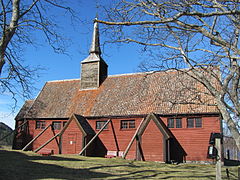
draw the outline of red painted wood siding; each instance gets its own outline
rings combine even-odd
[[[142,146],[144,157],[146,161],[164,161],[163,154],[163,136],[159,129],[156,125],[154,121],[150,121],[144,132],[142,136],[141,143],[142,141]]]
[[[186,159],[186,161],[209,161],[209,159],[207,159],[207,153],[209,144],[209,140],[211,132],[221,132],[221,128],[220,121],[219,117],[215,116],[216,117],[206,117],[196,116],[202,118],[202,128],[187,128],[187,119],[186,117],[182,117],[182,128],[170,128],[171,131],[174,135],[183,148],[187,154]],[[166,125],[167,123],[167,118],[162,118],[162,119]]]
[[[186,159],[188,161],[209,161],[206,156],[207,156],[207,151],[210,134],[212,132],[221,132],[220,120],[218,116],[212,116],[210,117],[202,116],[202,128],[187,128],[186,117],[182,117],[182,128],[170,128],[171,132],[172,132],[187,154]],[[112,124],[109,122],[108,129],[103,131],[99,136],[100,139],[107,151],[125,151],[127,146],[134,134],[142,119],[142,118],[116,118],[112,120]],[[158,129],[153,121],[151,121],[143,134],[142,139],[142,144],[143,148],[144,156],[146,160],[163,161],[162,144],[162,135]],[[64,134],[63,139],[63,146],[62,153],[70,153],[70,149],[68,149],[68,144],[71,140],[67,138],[67,134],[76,133],[76,153],[80,152],[82,145],[82,134],[78,128],[76,123],[72,121]],[[55,136],[51,128],[50,128],[34,142],[32,146],[32,150],[35,150],[43,144],[52,137]],[[40,133],[43,129],[35,129],[36,124],[36,120],[29,120],[29,137],[33,138]],[[137,126],[133,129],[122,130],[120,127],[121,120],[135,120]],[[53,141],[43,148],[55,150],[54,151],[55,154],[59,153],[57,141],[53,139]],[[136,159],[136,145],[135,140],[127,156],[127,159]],[[106,118],[99,119],[92,119],[88,121],[93,130],[97,133],[96,126],[96,121],[103,120],[109,120]],[[59,121],[57,120],[45,120],[47,126],[54,121]],[[166,125],[167,125],[167,117],[160,117]],[[59,130],[58,130],[53,131],[58,134]],[[95,145],[95,153],[97,152],[97,148]],[[63,122],[63,120],[58,120],[60,121]]]
[[[143,118],[125,118],[121,119],[111,119],[112,121],[113,122],[108,124],[108,129],[104,130],[103,131],[99,136],[100,140],[101,140],[108,151],[116,151],[118,150],[124,152],[126,149],[134,134],[142,119]],[[135,128],[131,129],[121,129],[121,120],[135,120]],[[126,158],[129,159],[135,159],[136,157],[136,142],[134,142],[131,147]],[[97,130],[96,129],[96,121],[102,120],[100,121],[109,120],[107,119],[92,119],[88,121],[89,123],[96,133],[99,131]],[[115,137],[117,138],[115,140],[114,136]],[[116,148],[118,147],[119,149]]]
[[[67,128],[64,132],[62,136],[62,153],[65,154],[76,154],[80,152],[82,148],[83,139],[83,135],[81,130],[79,128],[76,122],[77,121],[72,120]]]
[[[52,130],[52,129],[50,126],[44,133],[33,142],[32,146],[32,150],[36,150],[38,148],[42,145],[52,137],[61,131],[59,130]],[[36,121],[34,120],[29,120],[29,133],[32,138],[36,137],[39,133],[43,131],[43,129],[36,129]],[[57,138],[53,140],[47,145],[42,149],[48,149],[53,150],[54,155],[59,153],[58,142],[59,144],[59,139],[57,136]],[[63,128],[63,121],[61,120],[44,120],[46,123],[46,127],[53,122],[61,122],[61,128]]]

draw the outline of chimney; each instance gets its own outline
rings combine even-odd
[[[98,24],[95,20],[94,23],[93,37],[89,53],[89,56],[81,62],[81,75],[80,88],[81,90],[90,89],[94,89],[98,88],[108,75],[108,66],[101,56],[101,52],[99,38],[99,31]]]

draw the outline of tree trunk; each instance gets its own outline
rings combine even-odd
[[[17,27],[18,27],[19,13],[20,10],[19,9],[20,0],[13,0],[12,5],[12,14],[11,21],[8,27],[5,21],[3,25],[4,26],[3,30],[4,30],[2,34],[0,46],[0,52],[1,56],[0,61],[0,78],[2,74],[2,70],[5,63],[5,57],[6,49],[8,46],[8,45],[16,31]]]
[[[226,122],[229,129],[232,135],[232,136],[234,139],[239,150],[240,150],[240,134],[235,123],[232,118],[230,114],[227,110],[227,108],[222,101],[218,99],[218,107],[222,116],[224,121]]]

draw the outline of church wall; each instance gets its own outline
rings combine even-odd
[[[147,161],[159,161],[163,162],[164,160],[163,154],[164,156],[163,149],[163,136],[154,122],[155,121],[150,121],[143,134],[142,133],[141,141],[141,145],[144,159]]]
[[[77,125],[76,121],[72,120],[69,125],[64,132],[62,136],[62,154],[76,154],[80,152],[83,147],[84,135]]]
[[[175,137],[178,142],[173,144],[172,143],[172,148],[169,153],[176,154],[180,154],[183,156],[181,149],[182,149],[186,152],[186,156],[184,160],[189,161],[210,161],[210,159],[207,159],[207,152],[209,144],[209,137],[212,132],[221,132],[220,120],[218,116],[205,116],[201,115],[197,116],[192,116],[188,115],[186,116],[181,116],[182,122],[182,128],[169,128]],[[164,161],[166,157],[164,157],[163,136],[153,121],[150,121],[141,138],[141,143],[144,156],[145,160],[156,161]],[[112,119],[114,129],[120,153],[124,151],[129,143],[137,128],[140,123],[141,118],[124,118],[122,119]],[[103,131],[99,136],[108,151],[117,151],[117,146],[115,142],[114,135],[111,127],[109,123],[108,129]],[[187,118],[202,118],[202,128],[187,128]],[[120,126],[121,120],[128,120],[135,119],[136,123],[135,129],[125,130],[121,130]],[[136,159],[136,143],[135,140],[126,158],[129,159]],[[99,119],[94,120],[90,119],[89,122],[93,129],[97,132],[96,127],[96,121],[99,121]],[[161,117],[166,126],[168,117]],[[174,147],[181,145],[177,149]],[[103,120],[108,120],[106,119],[100,119]],[[173,158],[176,159],[176,157]]]
[[[211,132],[221,132],[220,120],[218,116],[202,116],[177,116],[182,119],[182,128],[169,128],[182,148],[186,153],[186,161],[210,161],[207,157],[207,152],[209,144],[209,139]],[[109,151],[114,154],[118,152],[120,156],[126,149],[142,119],[141,117],[134,118],[128,117],[124,118],[120,118],[113,118],[109,124],[107,129],[102,131],[99,136],[99,140],[98,144],[93,144],[92,146],[91,153],[86,155],[95,156],[105,156]],[[140,141],[145,160],[156,161],[164,161],[163,136],[152,120],[150,122],[143,133]],[[83,142],[83,133],[78,129],[77,124],[72,121],[63,136],[62,153],[79,153],[82,148]],[[35,150],[61,130],[53,130],[50,126],[27,150]],[[32,139],[40,133],[44,129],[36,129],[36,120],[28,120],[28,129],[27,127],[28,136]],[[193,117],[202,118],[202,128],[187,128],[187,118],[195,118]],[[58,147],[59,139],[58,137],[56,141],[55,138],[53,141],[43,148],[53,150],[54,154],[59,154],[59,149]],[[127,155],[126,159],[136,159],[137,149],[137,145],[135,140]],[[135,128],[121,129],[121,120],[135,120]],[[107,121],[107,118],[97,118],[95,119],[88,119],[88,123],[97,134],[96,123],[99,121]],[[54,122],[61,122],[61,128],[63,128],[63,122],[68,122],[65,120],[40,120],[46,122],[45,127]],[[70,152],[68,145],[72,140],[71,145],[75,143],[76,139],[76,147],[74,152]],[[167,125],[168,117],[161,117],[162,121]],[[16,136],[16,141],[25,137]],[[171,150],[172,155],[173,154],[179,153]],[[88,142],[92,137],[87,137]],[[70,138],[66,134],[72,134]],[[101,152],[98,155],[97,152]]]
[[[59,122],[60,124],[60,129],[57,129],[53,130],[51,126],[40,136],[33,142],[31,146],[33,151],[40,147],[42,145],[55,135],[60,132],[63,127],[64,122],[66,122],[67,121],[59,120],[29,120],[29,133],[32,138],[32,139],[38,135],[39,133],[43,131],[44,130],[40,128],[36,128],[36,125],[37,121],[45,122],[45,127],[46,127],[54,122]],[[54,154],[58,154],[59,152],[59,137],[57,137],[49,143],[49,144],[42,148],[39,152],[46,150],[52,150]]]
[[[126,118],[118,119],[120,118],[111,119],[111,122],[108,124],[107,129],[104,130],[100,133],[99,138],[107,150],[108,151],[113,154],[118,152],[120,156],[124,151],[125,151],[130,141],[134,134],[142,119],[143,118]],[[121,121],[126,121],[129,120],[135,120],[135,128],[131,128],[121,129]],[[126,158],[129,159],[135,159],[136,157],[136,142],[134,142],[130,149]],[[94,119],[88,120],[89,123],[96,133],[100,130],[96,130],[96,123],[99,121],[106,121],[109,119],[105,118],[100,118],[102,119]]]
[[[210,134],[213,132],[221,132],[220,117],[218,116],[208,116],[210,117],[198,115],[200,116],[187,116],[189,117],[180,116],[176,117],[182,119],[182,128],[170,128],[171,131],[187,154],[186,159],[186,161],[210,161],[210,159],[207,159],[207,154],[209,143]],[[187,118],[194,118],[194,117],[203,119],[202,120],[202,127],[200,128],[187,128]],[[163,122],[167,125],[167,117],[162,117]]]
[[[23,124],[26,122],[23,120],[20,120],[16,121],[15,125],[15,129],[17,129],[15,134],[17,135],[14,136],[12,148],[15,149],[21,149],[26,145],[28,141],[32,139],[30,135],[29,134],[29,130],[28,132],[29,128],[28,128],[29,126],[27,122],[24,126]],[[18,128],[19,127],[21,128]]]

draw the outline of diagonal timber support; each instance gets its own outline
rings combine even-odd
[[[111,120],[110,118],[103,126],[99,131],[96,135],[95,133],[95,135],[88,143],[80,152],[79,155],[81,155],[87,148],[95,139],[95,138],[99,137],[98,136],[104,129]]]
[[[140,128],[142,125],[145,119],[143,118],[133,136],[126,149],[124,152],[122,157],[125,159],[127,155],[127,154],[131,147],[140,129]]]
[[[45,143],[41,146],[35,150],[34,151],[35,153],[42,149],[44,147],[48,144],[54,139],[62,133],[60,132],[58,133],[54,136],[51,138]]]
[[[28,147],[40,136],[52,125],[50,124],[46,127],[44,127],[46,128],[42,131],[35,137],[22,149],[23,151],[27,149],[27,147]]]

